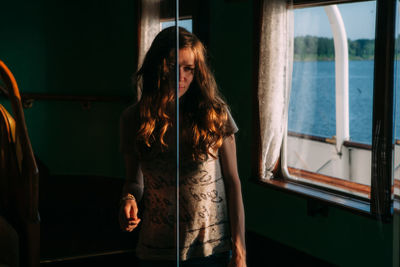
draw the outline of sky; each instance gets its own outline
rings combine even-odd
[[[337,5],[341,13],[343,21],[345,25],[347,36],[350,40],[365,39],[375,39],[375,33],[376,1],[365,1],[367,2],[350,3]],[[332,33],[328,19],[323,7],[317,7],[313,8],[294,9],[294,13],[294,30],[295,36],[300,36],[311,35],[332,38]],[[178,24],[192,32],[192,20],[180,20]],[[175,25],[174,21],[162,22],[162,29]]]
[[[376,1],[369,1],[365,2],[362,2],[337,5],[340,11],[345,25],[347,36],[350,40],[363,39],[375,39],[375,27],[376,5]],[[295,36],[302,36],[309,35],[327,37],[332,38],[332,34],[327,15],[326,15],[323,7],[317,7],[313,8],[294,9],[294,16],[295,26],[294,30]],[[191,31],[192,31],[192,20],[180,20],[179,25]],[[162,29],[174,25],[175,21],[162,22]]]
[[[179,26],[184,28],[188,30],[190,32],[192,32],[192,20],[190,19],[185,19],[183,20],[179,20],[178,25],[179,23]],[[168,27],[173,26],[175,25],[175,21],[168,21],[166,22],[162,22],[161,25],[162,29],[164,29]]]
[[[341,13],[346,30],[347,36],[350,40],[363,39],[375,39],[375,25],[376,5],[376,1],[370,1],[366,2],[362,2],[337,5]],[[332,33],[328,19],[323,7],[317,7],[313,8],[294,9],[294,30],[295,36],[300,36],[311,35],[332,38]]]

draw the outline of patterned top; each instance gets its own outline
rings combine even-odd
[[[179,175],[179,241],[180,259],[185,260],[195,257],[204,257],[217,253],[231,250],[229,218],[224,182],[217,150],[216,152],[217,159],[209,156],[207,160],[197,164],[192,162],[181,160]],[[144,205],[138,243],[136,252],[139,259],[160,260],[176,260],[176,150],[162,151],[152,149],[151,155],[141,157],[140,162],[144,180],[143,199]],[[135,119],[135,106],[131,106],[121,115],[121,152],[126,153],[135,153],[134,127]],[[236,133],[238,129],[228,110],[228,120],[225,128],[226,136]],[[173,140],[174,137],[167,134],[166,140]]]

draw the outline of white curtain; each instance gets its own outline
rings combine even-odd
[[[259,168],[259,174],[261,179],[269,179],[273,178],[273,170],[280,157],[281,149],[287,126],[287,118],[292,71],[293,59],[293,13],[287,0],[264,0],[262,8],[262,17],[260,39],[260,53],[258,85],[258,98],[260,125],[261,157]]]
[[[160,0],[142,0],[140,4],[140,15],[139,36],[138,59],[138,69],[142,64],[143,60],[146,53],[150,47],[152,42],[156,36],[160,31],[161,28],[160,23]],[[141,99],[140,98],[140,91],[137,87],[137,100]]]
[[[155,37],[160,31],[160,0],[141,0],[140,23],[139,51],[138,60],[138,66],[140,67],[143,61],[145,55]]]

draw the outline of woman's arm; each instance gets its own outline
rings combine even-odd
[[[137,216],[138,210],[137,202],[139,202],[142,197],[143,191],[143,176],[141,171],[140,162],[136,152],[135,135],[137,124],[136,114],[137,114],[136,105],[128,107],[121,115],[120,120],[120,149],[123,155],[124,159],[126,175],[126,181],[123,188],[122,193],[121,207],[119,217],[121,229],[127,231],[131,231],[136,228],[140,220]]]
[[[140,165],[140,163],[135,154],[128,153],[124,153],[124,160],[126,176],[126,181],[124,185],[122,190],[123,196],[130,193],[134,195],[137,201],[140,201],[142,197],[143,193],[143,177]]]
[[[225,139],[219,151],[223,175],[227,193],[229,214],[230,220],[232,240],[233,244],[232,259],[228,266],[238,266],[242,267],[246,265],[245,230],[245,217],[241,189],[241,185],[237,168],[236,149],[235,138],[233,134]]]
[[[137,202],[142,198],[143,190],[143,176],[141,170],[139,161],[135,155],[131,154],[125,153],[124,158],[126,173],[126,181],[123,187],[122,194],[122,200],[119,219],[121,228],[126,231],[131,231],[137,227],[141,219],[137,217],[138,209]]]

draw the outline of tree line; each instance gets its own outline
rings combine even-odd
[[[294,38],[294,59],[299,61],[318,60],[334,60],[334,43],[333,38],[320,37],[312,36],[306,35],[308,36],[299,36]],[[352,40],[348,39],[349,59],[352,60],[373,60],[374,56],[374,39],[364,39]],[[399,46],[396,44],[396,50],[399,50]],[[400,38],[396,38],[396,42],[397,44]]]

